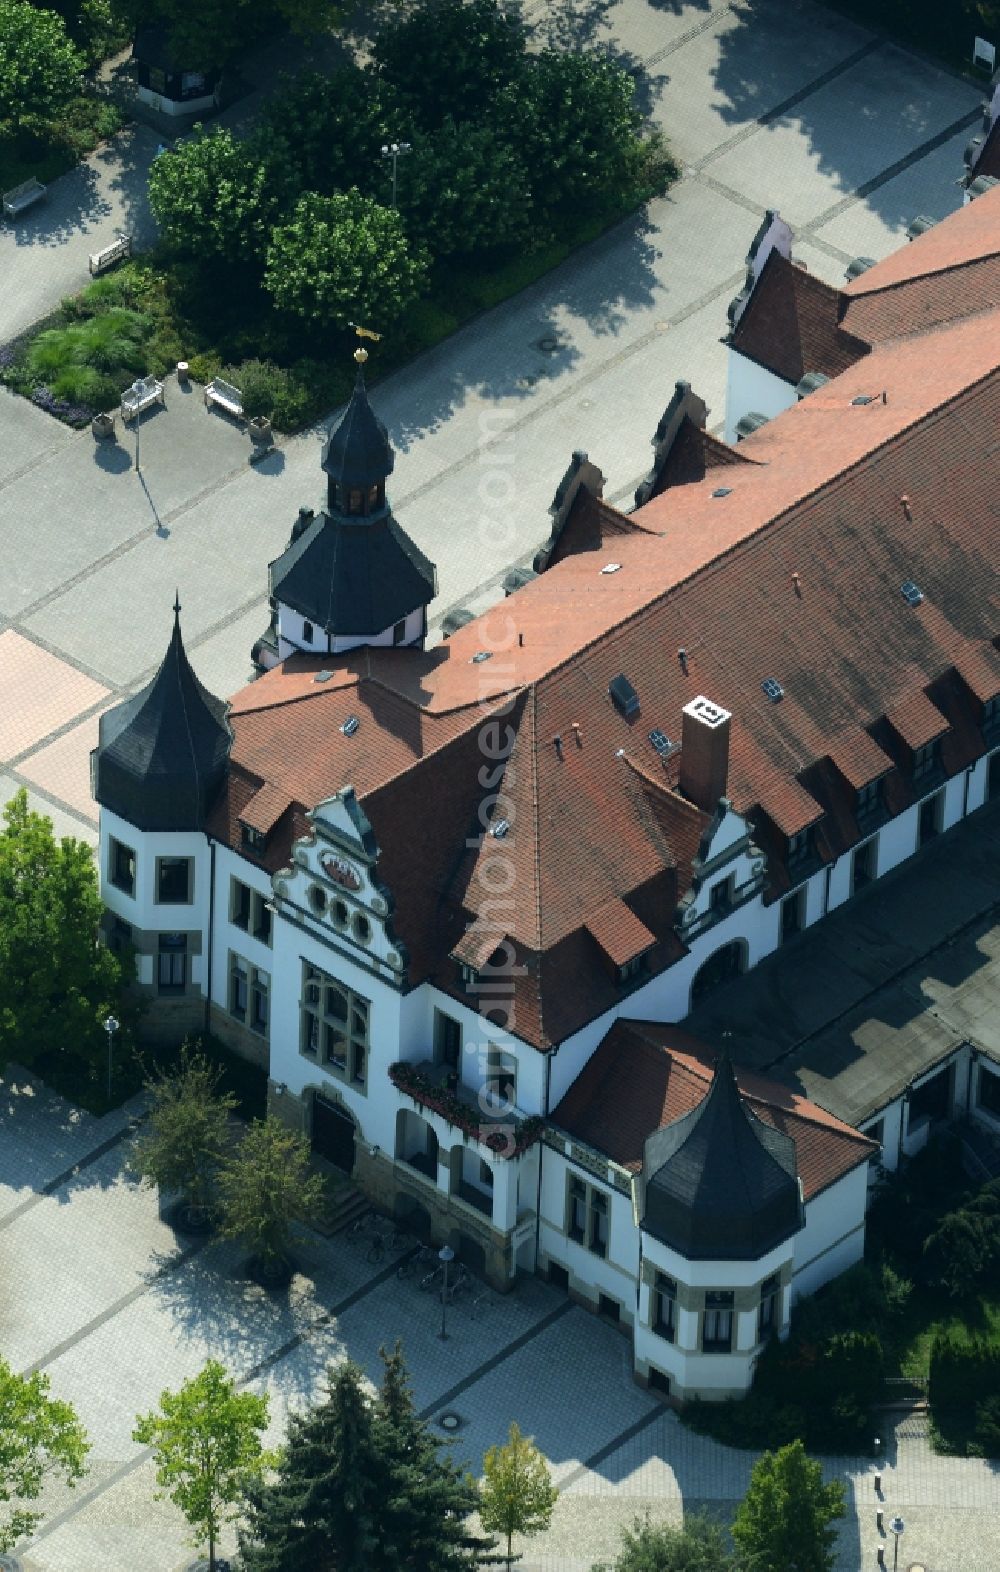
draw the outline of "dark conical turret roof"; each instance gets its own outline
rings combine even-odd
[[[802,1224],[794,1142],[789,1136],[758,1119],[742,1099],[730,1059],[721,1055],[709,1093],[695,1109],[652,1135],[645,1145],[645,1204],[642,1228],[689,1259],[757,1259],[796,1232]]]
[[[333,482],[345,491],[355,487],[365,491],[386,479],[393,469],[395,456],[385,426],[376,417],[369,402],[362,372],[359,368],[354,391],[343,418],[328,438],[323,450],[322,467]]]
[[[98,745],[91,754],[92,788],[95,800],[141,830],[179,831],[199,829],[225,775],[233,736],[226,720],[227,704],[210,694],[194,674],[183,647],[179,618],[180,606],[176,601],[174,627],[166,654],[154,678],[138,693],[101,716]]]

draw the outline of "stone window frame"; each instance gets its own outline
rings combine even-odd
[[[268,896],[234,875],[230,875],[229,921],[231,925],[249,934],[259,942],[271,949],[273,942],[273,926],[272,915],[268,907]]]
[[[806,907],[807,885],[803,884],[782,899],[779,910],[779,945],[783,945],[801,933],[806,926]],[[795,912],[794,923],[786,926],[785,913],[786,909]]]
[[[702,1312],[700,1344],[702,1352],[708,1354],[715,1353],[730,1354],[733,1350],[736,1327],[735,1290],[705,1290]],[[721,1334],[725,1326],[725,1335]]]
[[[300,1031],[299,1052],[333,1077],[366,1093],[368,1085],[368,1061],[370,1053],[372,1001],[303,957],[300,1008]],[[330,990],[344,998],[346,1012],[343,1017],[328,1009]],[[343,1066],[331,1056],[331,1042],[338,1036],[343,1039],[345,1048]],[[364,1021],[363,1030],[355,1026],[355,1019]],[[316,998],[309,997],[312,990],[316,991]]]
[[[678,1285],[676,1279],[657,1268],[654,1272],[650,1288],[650,1322],[651,1330],[670,1344],[676,1343],[678,1319]],[[669,1315],[663,1316],[663,1304],[670,1305]]]
[[[778,1270],[768,1276],[760,1284],[757,1329],[758,1342],[762,1342],[779,1330],[782,1320],[781,1304],[783,1288],[781,1272]]]
[[[878,835],[876,834],[860,842],[852,849],[850,878],[851,890],[852,895],[875,881],[877,877],[878,859]],[[870,861],[870,871],[865,874],[860,883],[857,878],[858,860],[862,852]]]
[[[603,1260],[607,1258],[610,1245],[611,1193],[587,1182],[570,1169],[567,1176],[564,1228],[566,1236]],[[582,1205],[584,1220],[582,1227],[574,1221],[577,1205]],[[600,1222],[604,1218],[603,1237]]]
[[[516,1056],[496,1043],[490,1042],[487,1046],[487,1079],[491,1097],[499,1109],[508,1110],[516,1105],[518,1063]]]
[[[405,643],[406,635],[406,617],[394,623],[392,637],[394,646],[400,646]]]
[[[195,858],[190,855],[165,854],[155,858],[154,893],[154,905],[193,905],[195,897]],[[164,864],[186,864],[188,872],[186,897],[180,899],[167,899],[161,895],[161,886]]]
[[[314,637],[315,629],[312,621],[304,618],[302,625],[302,637],[304,642],[311,644],[314,642]]]
[[[448,1070],[458,1071],[461,1061],[464,1036],[461,1020],[435,1006],[433,1025],[433,1057],[435,1064],[443,1064]],[[449,1055],[449,1046],[448,1039],[453,1035],[449,1029],[454,1027],[454,1034],[457,1044],[453,1060]]]
[[[108,836],[108,883],[131,898],[135,899],[135,892],[137,876],[138,859],[136,850],[114,836]],[[124,853],[131,862],[131,871],[127,881],[118,877],[119,853]]]
[[[188,934],[176,932],[163,932],[158,935],[156,973],[157,994],[163,996],[180,996],[187,992],[189,977],[188,961],[189,957]],[[169,981],[164,981],[164,971],[169,973]],[[164,961],[174,963],[165,968]],[[164,942],[169,940],[178,941],[174,943]]]
[[[932,774],[939,761],[940,747],[940,736],[912,750],[912,779],[916,782]]]

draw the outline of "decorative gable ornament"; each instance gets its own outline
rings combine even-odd
[[[358,892],[362,886],[362,878],[348,860],[332,853],[325,853],[320,858],[320,866],[331,882],[350,892]]]

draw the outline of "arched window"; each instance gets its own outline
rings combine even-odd
[[[695,1008],[707,995],[745,972],[747,964],[747,945],[745,940],[735,940],[723,946],[707,959],[695,974],[691,989],[691,1009]]]
[[[359,488],[351,488],[348,493],[348,501],[347,512],[352,515],[361,513],[363,504],[363,491]]]

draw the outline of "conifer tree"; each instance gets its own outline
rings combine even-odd
[[[481,1564],[482,1555],[493,1548],[493,1542],[474,1536],[466,1523],[479,1504],[476,1482],[451,1462],[426,1424],[416,1413],[399,1340],[390,1354],[380,1348],[384,1368],[382,1386],[373,1417],[386,1479],[382,1525],[383,1567],[412,1567],[423,1572],[451,1572]]]

